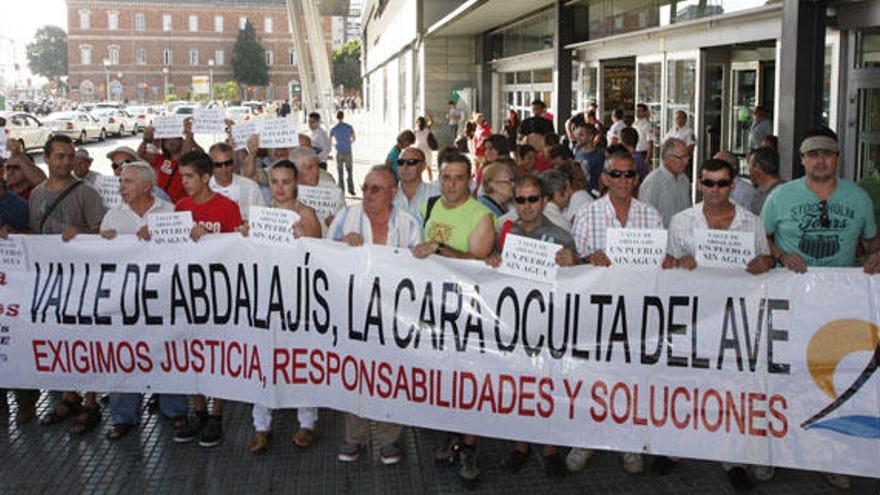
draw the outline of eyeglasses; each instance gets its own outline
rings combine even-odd
[[[225,161],[219,162],[213,162],[213,164],[214,168],[218,168],[222,167],[231,166],[234,164],[234,159],[230,159]]]
[[[820,200],[819,203],[819,208],[820,216],[819,220],[822,228],[831,228],[831,221],[829,216],[827,200]]]
[[[516,196],[514,199],[515,203],[520,204],[525,204],[526,202],[531,203],[536,203],[540,201],[542,197],[539,195],[533,195],[529,196]]]
[[[412,158],[410,159],[402,159],[402,158],[397,160],[398,167],[399,166],[413,166],[417,165],[423,161],[424,160]]]
[[[362,184],[361,189],[364,194],[368,193],[375,194],[380,192],[386,189],[386,186],[382,186],[374,184]]]
[[[132,163],[132,161],[130,160],[123,160],[119,162],[112,162],[111,166],[113,170],[115,170],[127,164]]]
[[[702,185],[707,188],[712,188],[716,187],[723,188],[729,187],[732,183],[731,179],[726,179],[714,180],[705,178],[700,181]]]
[[[623,177],[630,179],[635,178],[637,174],[635,170],[630,170],[624,171],[616,169],[611,169],[604,172],[613,179],[617,179]]]

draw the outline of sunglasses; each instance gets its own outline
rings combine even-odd
[[[616,169],[612,169],[605,172],[608,175],[613,179],[617,179],[623,177],[630,179],[635,178],[637,174],[636,171],[632,170],[623,171]]]
[[[420,159],[416,159],[412,158],[414,159],[398,159],[397,162],[398,166],[413,166],[417,165],[423,161]]]
[[[130,160],[123,160],[119,162],[113,162],[111,165],[112,169],[115,170],[127,164],[132,163],[132,161]]]
[[[710,179],[702,179],[701,182],[702,185],[707,188],[712,188],[716,187],[723,188],[729,187],[733,182],[729,179],[714,180]]]
[[[822,228],[831,228],[831,221],[829,216],[827,200],[820,200],[819,203],[819,208],[820,216],[819,220]]]
[[[538,203],[541,199],[541,195],[532,195],[530,196],[516,196],[514,199],[515,203],[520,204],[525,204],[526,202],[531,203]]]
[[[234,159],[230,159],[225,161],[219,162],[213,162],[213,164],[214,168],[218,168],[222,167],[231,166],[234,164]]]
[[[387,188],[387,187],[373,184],[362,184],[361,189],[364,194],[368,193],[377,194]]]

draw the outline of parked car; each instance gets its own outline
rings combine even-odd
[[[121,136],[127,132],[134,136],[137,132],[137,122],[128,112],[114,108],[110,108],[98,107],[90,113],[103,122],[105,127],[109,133],[117,136]]]
[[[226,118],[233,120],[235,122],[241,122],[250,120],[254,119],[256,115],[251,107],[241,106],[232,106],[226,108],[225,112],[226,114]]]
[[[98,109],[103,108],[123,109],[125,107],[124,103],[117,101],[106,101],[100,102],[95,104],[94,108]]]
[[[180,105],[175,108],[172,113],[180,115],[189,115],[193,114],[195,109],[200,107],[197,105],[192,105],[188,104],[186,105]]]
[[[165,102],[165,111],[162,115],[169,115],[175,113],[175,109],[179,106],[183,105],[187,105],[190,103],[182,100],[174,100],[176,101]]]
[[[251,108],[253,114],[257,115],[261,115],[265,113],[266,107],[265,103],[257,101],[245,101],[240,105],[245,106]]]
[[[76,110],[52,113],[44,119],[45,124],[56,134],[63,134],[80,143],[84,143],[90,139],[95,139],[102,142],[106,137],[107,132],[98,119],[86,112]]]
[[[134,117],[136,124],[137,131],[143,131],[144,128],[151,125],[154,117],[160,114],[160,110],[156,107],[152,106],[130,106],[125,109]]]
[[[6,130],[8,139],[18,141],[25,150],[35,149],[43,147],[52,132],[50,128],[42,123],[35,117],[29,114],[21,112],[5,112],[0,112],[0,116],[6,119]]]

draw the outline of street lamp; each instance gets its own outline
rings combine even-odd
[[[103,59],[103,64],[105,75],[105,85],[106,101],[110,101],[110,78],[109,67],[112,61],[108,58]]]
[[[168,94],[169,74],[169,69],[168,67],[164,67],[163,66],[162,71],[164,78],[164,82],[163,101],[168,99],[167,98]]]
[[[213,101],[213,75],[214,59],[209,59],[207,63],[209,68],[209,101]]]

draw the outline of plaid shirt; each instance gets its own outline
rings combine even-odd
[[[608,228],[649,229],[663,229],[662,216],[655,208],[634,198],[631,199],[628,217],[626,225],[621,225],[618,219],[614,208],[607,194],[599,199],[580,208],[575,215],[572,232],[577,248],[579,256],[583,257],[592,254],[593,252],[606,249],[606,232]]]

